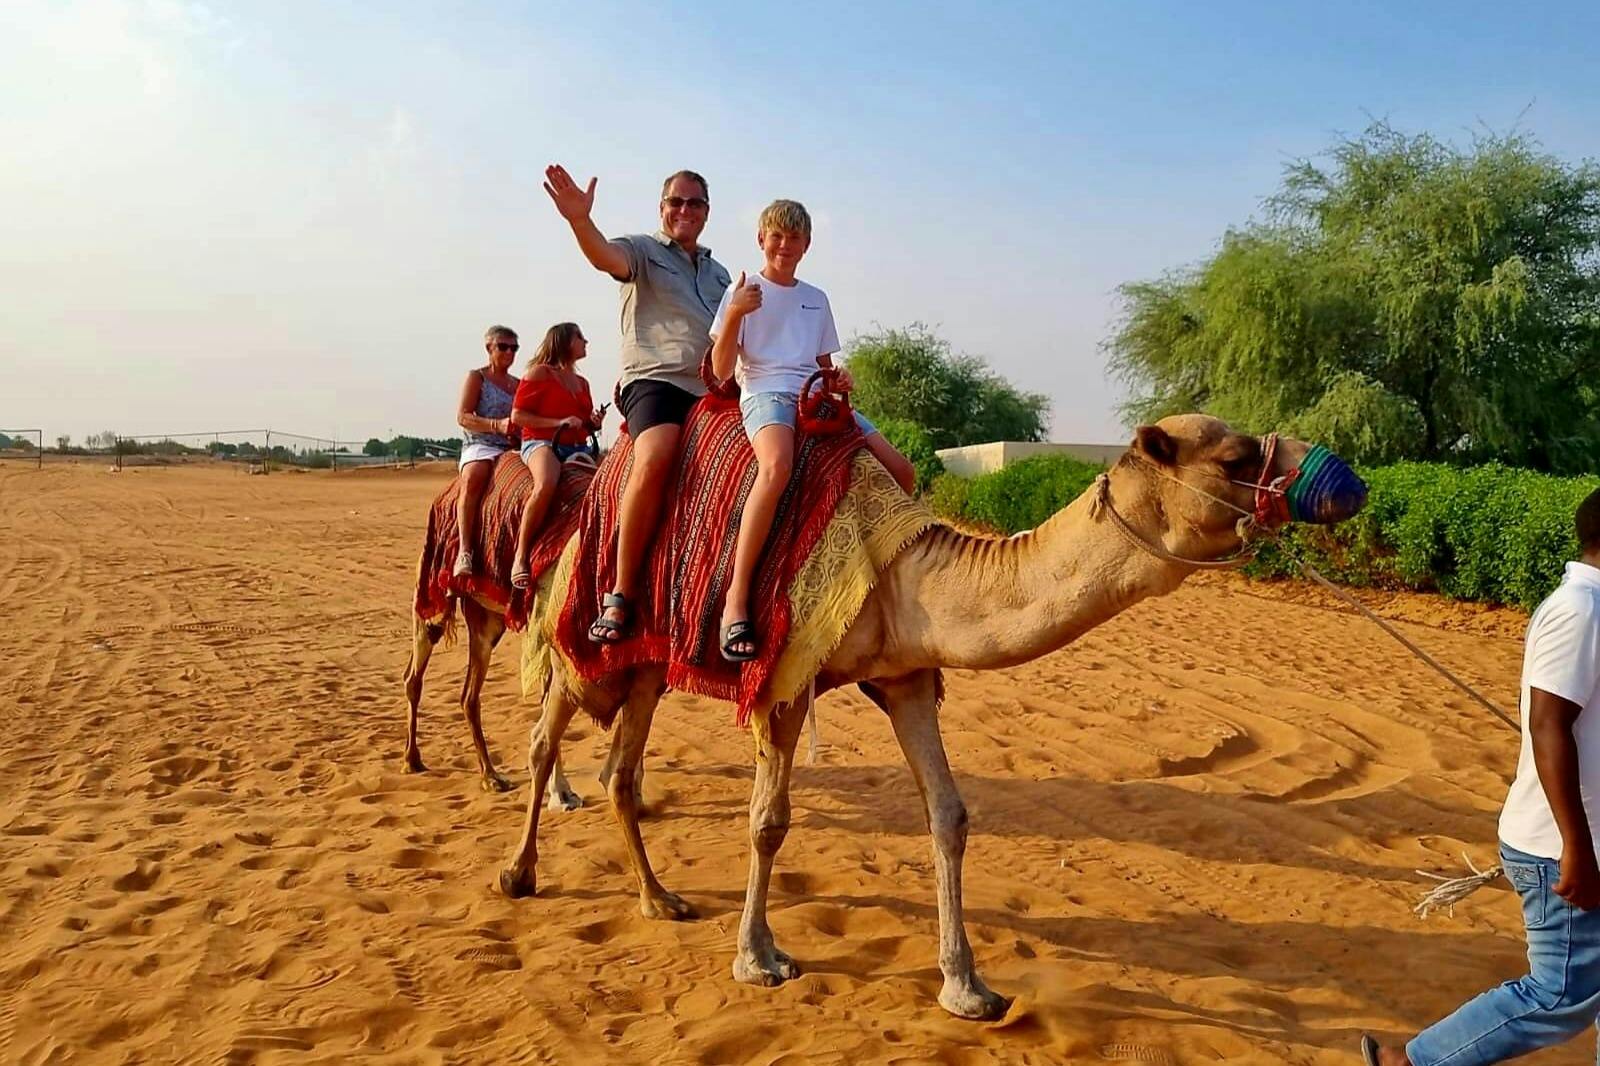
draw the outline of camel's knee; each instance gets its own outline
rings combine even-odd
[[[627,808],[636,804],[639,792],[637,771],[632,765],[620,765],[610,768],[609,776],[604,780],[607,792],[613,805],[619,809]]]
[[[789,810],[775,810],[752,820],[751,829],[752,844],[757,852],[765,856],[775,855],[784,842],[790,827]]]
[[[930,821],[930,830],[936,846],[946,853],[963,853],[967,841],[969,828],[969,815],[964,803],[958,799],[952,803],[942,805],[935,810]]]

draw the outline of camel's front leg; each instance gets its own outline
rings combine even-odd
[[[789,786],[795,750],[809,703],[804,697],[793,705],[776,707],[764,719],[758,716],[752,729],[756,746],[756,772],[750,807],[751,861],[746,899],[739,930],[737,954],[732,967],[734,979],[747,983],[773,986],[799,976],[799,969],[791,957],[776,948],[766,914],[768,889],[774,859],[786,836],[790,822]]]
[[[535,894],[536,889],[537,838],[539,817],[547,784],[559,757],[560,741],[577,707],[563,685],[553,684],[546,688],[542,715],[531,731],[529,758],[531,784],[523,835],[511,860],[500,872],[498,882],[501,891],[511,899]]]
[[[469,634],[469,660],[461,694],[461,708],[471,731],[473,744],[480,764],[481,786],[487,791],[505,792],[514,788],[513,783],[495,769],[481,726],[481,694],[493,652],[505,630],[503,618],[486,610],[470,598],[463,598],[462,603]]]
[[[939,964],[945,980],[938,1001],[943,1008],[958,1017],[980,1020],[995,1019],[1006,1013],[1010,1000],[991,991],[976,974],[971,947],[964,926],[962,891],[963,858],[968,832],[968,815],[949,768],[937,721],[936,674],[929,670],[881,687],[894,731],[923,797],[934,847],[938,900],[939,930]]]
[[[607,764],[611,769],[607,782],[607,790],[639,884],[641,912],[649,919],[681,919],[695,916],[692,907],[680,897],[664,888],[655,875],[644,846],[639,826],[639,793],[636,783],[656,707],[665,689],[664,678],[660,672],[642,672],[634,680],[616,726],[616,734]]]

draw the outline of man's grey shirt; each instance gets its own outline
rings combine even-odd
[[[621,236],[608,242],[626,255],[631,276],[622,282],[621,323],[621,386],[639,379],[668,382],[699,396],[705,391],[698,369],[710,340],[708,332],[716,310],[731,280],[728,271],[702,246],[693,258],[664,233]]]

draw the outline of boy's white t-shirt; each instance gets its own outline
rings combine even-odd
[[[1536,688],[1584,707],[1573,728],[1578,755],[1582,802],[1596,846],[1600,850],[1600,569],[1580,562],[1568,562],[1563,581],[1536,610],[1527,629],[1520,697],[1522,736],[1518,769],[1499,820],[1499,838],[1512,848],[1536,856],[1559,860],[1563,850],[1563,841],[1537,773],[1529,730],[1530,690]]]
[[[746,276],[747,283],[753,282],[762,288],[762,306],[739,321],[741,353],[736,363],[735,378],[744,396],[771,391],[798,394],[808,376],[818,369],[817,357],[841,350],[830,304],[823,290],[799,280],[792,286],[782,286],[757,273]],[[726,289],[708,333],[714,339],[721,335],[730,302],[737,289],[737,282]]]

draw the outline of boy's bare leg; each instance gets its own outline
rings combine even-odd
[[[458,556],[453,573],[457,576],[465,576],[471,568],[463,566],[465,559],[471,557],[476,543],[476,523],[480,502],[494,464],[492,460],[477,460],[469,463],[462,473],[462,484],[457,497]]]
[[[916,471],[911,462],[880,433],[872,433],[865,438],[869,451],[880,463],[908,495],[914,495],[916,488]]]
[[[681,426],[662,424],[647,429],[634,440],[631,467],[622,494],[618,520],[617,575],[613,591],[633,602],[639,571],[658,526],[661,502],[676,459]],[[616,608],[606,608],[602,615],[620,624],[628,622],[624,612]],[[601,633],[601,639],[611,640],[618,639]]]
[[[749,598],[754,572],[768,536],[777,508],[792,472],[794,445],[794,429],[784,425],[769,425],[760,429],[751,441],[757,463],[755,482],[743,508],[735,550],[733,569],[722,618],[722,626],[749,619]],[[741,655],[751,654],[757,649],[751,640],[740,640],[732,643],[728,650]]]
[[[530,453],[526,464],[534,481],[521,516],[512,572],[512,582],[519,587],[525,587],[528,576],[527,564],[533,536],[542,525],[559,482],[561,466],[552,448],[542,447]],[[519,576],[524,580],[522,585],[516,584]]]

